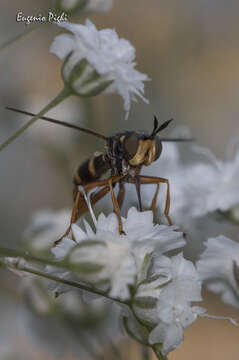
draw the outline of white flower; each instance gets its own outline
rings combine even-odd
[[[98,230],[95,236],[94,235],[92,240],[85,241],[80,247],[75,246],[69,256],[70,265],[74,267],[74,264],[78,265],[87,264],[87,270],[86,274],[77,271],[76,273],[80,279],[90,283],[96,284],[101,282],[110,280],[110,288],[109,296],[124,300],[130,297],[130,294],[128,286],[134,284],[135,278],[135,266],[134,259],[130,251],[129,243],[125,237],[121,237],[120,235]],[[79,229],[76,228],[73,224],[72,228],[78,242],[80,241],[80,237],[76,235]],[[99,243],[95,243],[92,247],[90,243],[94,239],[100,239]],[[93,265],[93,270],[90,269]],[[95,267],[96,265],[96,270],[94,271]]]
[[[35,213],[32,217],[29,225],[23,235],[24,240],[28,239],[26,246],[32,251],[39,253],[39,252],[49,250],[52,246],[56,240],[60,238],[69,224],[69,220],[71,215],[70,209],[64,209],[59,211],[46,210],[42,210]]]
[[[160,318],[159,324],[151,331],[149,339],[150,343],[163,343],[162,350],[163,355],[167,354],[171,351],[179,347],[184,339],[184,330],[191,326],[196,319],[198,315],[204,314],[205,310],[202,308],[195,306],[191,306],[189,303],[185,302],[180,303],[180,302],[176,300],[168,299],[168,301],[162,301],[158,306],[159,310],[158,315]]]
[[[102,12],[106,12],[110,10],[112,6],[113,2],[113,0],[58,0],[57,3],[57,8],[68,13],[73,14],[80,11],[87,11]]]
[[[142,212],[138,212],[135,208],[131,208],[126,219],[122,218],[124,231],[127,235],[119,235],[118,220],[114,212],[108,216],[101,214],[96,222],[96,231],[93,231],[88,223],[84,221],[85,231],[75,224],[72,225],[72,231],[75,241],[65,237],[52,251],[57,259],[62,259],[67,258],[70,265],[79,279],[92,284],[98,284],[104,280],[110,283],[109,296],[126,300],[130,297],[129,286],[141,280],[143,274],[147,268],[146,260],[150,256],[152,252],[163,253],[183,246],[185,243],[182,237],[182,233],[174,231],[176,227],[169,227],[165,225],[153,225],[153,216],[150,211]],[[63,272],[64,276],[70,276],[70,272]],[[86,266],[88,271],[84,271]]]
[[[79,271],[75,271],[76,276],[86,282],[93,284],[97,284],[105,280],[110,280],[111,289],[109,295],[113,297],[118,297],[124,300],[130,296],[129,292],[128,285],[133,284],[135,276],[135,265],[134,260],[131,254],[129,244],[126,237],[120,236],[118,232],[113,232],[112,228],[115,224],[115,213],[105,219],[107,223],[104,225],[104,216],[100,214],[98,221],[99,226],[96,227],[96,232],[94,232],[88,223],[84,221],[85,231],[75,224],[72,225],[72,231],[75,241],[65,237],[52,251],[57,259],[62,259],[69,255],[69,262],[73,267],[79,265],[88,264],[89,271],[84,274]],[[96,266],[96,271],[90,272],[90,265]],[[70,272],[65,272],[64,276],[70,276]],[[77,246],[76,243],[82,245],[84,246]]]
[[[51,46],[50,51],[56,55],[62,60],[66,60],[63,66],[63,77],[66,85],[71,87],[77,94],[84,96],[89,96],[97,94],[103,91],[106,93],[118,93],[124,98],[124,106],[127,116],[129,112],[131,100],[136,101],[136,96],[141,97],[145,102],[149,102],[143,97],[144,89],[143,81],[150,80],[147,76],[134,69],[136,65],[134,61],[135,57],[135,49],[130,42],[122,38],[120,39],[114,29],[109,29],[97,30],[93,23],[87,20],[85,25],[68,23],[67,21],[58,25],[61,26],[72,32],[72,34],[63,34],[56,37]]]
[[[237,180],[239,175],[239,151],[237,151],[234,157],[224,161],[218,160],[210,150],[199,147],[195,147],[195,151],[202,155],[206,156],[208,162],[203,162],[201,161],[190,167],[190,172],[189,176],[188,189],[190,195],[191,201],[190,207],[192,216],[198,217],[217,210],[225,211],[229,210],[238,204],[239,204],[239,184]]]
[[[162,351],[164,355],[176,348],[180,345],[183,340],[183,331],[194,322],[198,315],[202,314],[206,311],[200,307],[191,306],[191,301],[201,301],[201,282],[193,263],[183,258],[183,254],[179,254],[171,258],[160,256],[155,258],[154,265],[152,270],[153,274],[149,280],[145,279],[145,282],[138,288],[135,299],[134,310],[139,319],[154,328],[150,333],[149,340],[150,344],[158,343],[162,343]]]
[[[207,282],[207,287],[213,292],[220,294],[223,301],[239,308],[239,244],[236,242],[222,235],[210,239],[206,242],[206,250],[201,254],[200,259],[197,263],[197,268],[202,279]]]

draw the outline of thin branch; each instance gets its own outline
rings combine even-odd
[[[51,274],[36,270],[26,266],[22,266],[20,270],[26,272],[40,276],[48,279],[54,281],[73,287],[101,296],[113,301],[117,302],[121,304],[126,304],[125,302],[118,299],[113,298],[107,295],[106,293],[99,290],[86,285],[84,285],[75,281],[66,279],[60,278]]]
[[[47,259],[29,254],[29,253],[18,250],[5,248],[0,248],[0,256],[18,258],[22,258],[26,260],[27,261],[40,263],[44,265],[51,265],[60,268],[64,267],[63,264],[64,263],[59,261],[48,259]]]
[[[71,95],[71,91],[70,89],[65,87],[60,92],[52,101],[48,104],[37,114],[30,120],[18,130],[3,143],[0,146],[0,151],[1,151],[14,141],[16,139],[26,130],[32,125],[41,117],[50,110],[54,107],[58,105],[60,103],[65,99]]]
[[[19,34],[18,34],[14,37],[1,44],[0,45],[0,52],[4,50],[8,47],[12,45],[19,40],[32,32],[38,29],[44,23],[40,23],[34,27],[27,28],[25,31]]]

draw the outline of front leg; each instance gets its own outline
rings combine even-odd
[[[144,176],[139,176],[142,184],[155,184],[166,183],[167,185],[166,201],[165,206],[164,213],[169,225],[171,226],[172,224],[172,222],[169,216],[170,204],[170,187],[168,179],[158,177]]]
[[[76,186],[73,193],[74,199],[74,206],[72,212],[70,223],[66,231],[61,237],[60,239],[56,240],[54,244],[56,245],[61,242],[61,241],[64,237],[68,236],[71,230],[71,225],[77,221],[81,215],[88,211],[88,207],[82,194],[78,189],[78,186]],[[92,204],[94,204],[107,194],[110,190],[109,181],[109,179],[105,179],[107,180],[103,180],[87,183],[89,184],[84,185],[84,189],[86,193],[92,189],[104,186],[103,189],[102,189],[95,194],[92,194]],[[122,177],[122,176],[117,175],[110,178],[111,182],[111,186],[112,186],[119,181]]]
[[[119,188],[117,196],[117,200],[120,210],[122,207],[125,195],[125,187],[123,182],[119,182]]]
[[[166,183],[167,185],[166,202],[164,212],[165,216],[167,219],[169,225],[171,226],[172,224],[172,222],[169,216],[170,204],[170,188],[168,179],[158,177],[144,176],[138,175],[141,184],[157,184],[157,186],[161,183]],[[151,209],[156,206],[156,200],[158,193],[158,188],[159,190],[158,186],[151,205]],[[130,178],[129,177],[128,182],[133,183],[135,184],[136,182],[134,178]]]
[[[117,200],[115,196],[112,184],[112,179],[111,177],[108,181],[110,189],[114,211],[115,212],[118,219],[119,227],[119,232],[122,236],[122,234],[126,235],[125,234],[123,230],[123,226],[120,212],[120,208]]]

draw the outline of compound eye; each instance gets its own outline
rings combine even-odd
[[[139,140],[137,136],[138,135],[133,134],[128,137],[125,138],[123,143],[125,154],[125,158],[128,160],[132,159],[136,154],[138,149]]]
[[[155,152],[154,161],[156,161],[160,156],[162,152],[162,144],[158,137],[155,137]]]

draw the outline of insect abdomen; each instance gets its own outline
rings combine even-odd
[[[95,154],[91,157],[82,163],[76,171],[74,175],[73,181],[75,185],[83,185],[88,183],[94,181],[98,180],[110,167],[109,163],[104,153],[98,153],[100,154]]]

